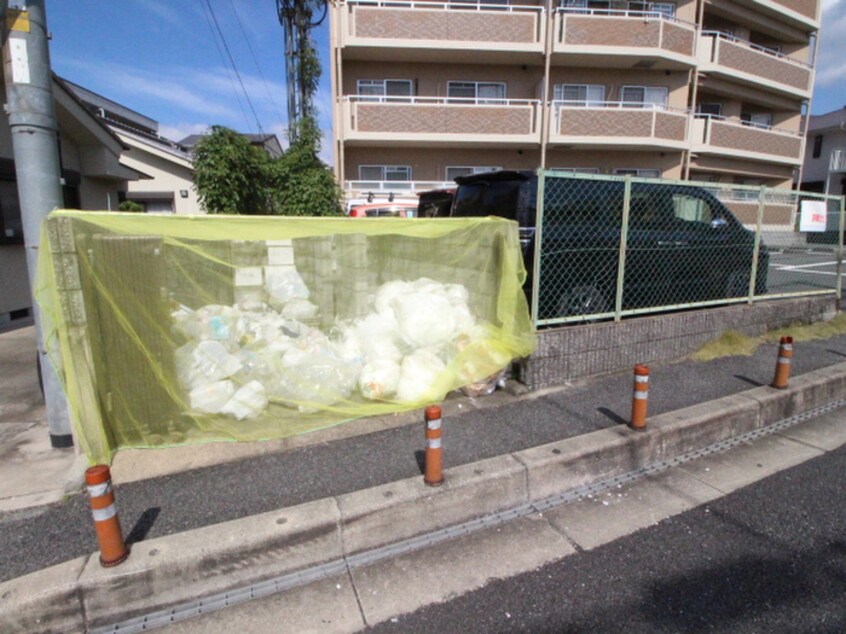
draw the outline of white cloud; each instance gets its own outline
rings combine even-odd
[[[135,0],[141,5],[148,10],[167,22],[173,25],[177,25],[181,23],[178,13],[166,4],[153,0]]]

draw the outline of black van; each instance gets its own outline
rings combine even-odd
[[[632,182],[624,278],[623,309],[683,305],[687,303],[747,296],[754,250],[754,233],[743,227],[727,208],[709,192],[699,187],[672,184]],[[539,319],[613,312],[616,295],[621,234],[624,187],[623,181],[548,176],[545,180],[542,249],[540,254]],[[537,175],[533,172],[502,171],[455,178],[458,185],[450,215],[455,216],[502,216],[518,221],[525,264],[532,277],[537,209]],[[762,242],[755,286],[757,294],[765,293],[769,254]],[[526,285],[527,292],[532,287],[530,278]]]

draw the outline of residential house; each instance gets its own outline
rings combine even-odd
[[[839,195],[846,194],[846,107],[839,110],[809,117],[801,186],[802,190]]]

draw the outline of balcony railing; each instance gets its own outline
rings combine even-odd
[[[596,53],[596,46],[604,52],[613,52],[615,48],[622,53],[624,49],[653,49],[660,54],[671,54],[677,56],[691,57],[695,55],[696,25],[659,12],[600,10],[561,8],[555,14],[555,36],[554,51],[562,53],[585,52]]]
[[[540,102],[535,100],[453,98],[449,97],[391,97],[349,96],[342,98],[344,137],[348,140],[390,141],[400,134],[404,140],[430,142],[503,142],[540,143],[539,120]]]
[[[775,87],[787,92],[802,94],[809,93],[811,86],[812,66],[775,51],[718,31],[703,31],[700,41],[700,62],[717,66],[733,75],[738,76],[768,87]]]
[[[801,164],[802,156],[802,133],[782,129],[756,125],[733,118],[727,118],[707,115],[695,117],[691,141],[695,151],[704,152],[712,152],[737,158],[749,158],[793,165]]]
[[[846,148],[832,150],[830,157],[829,172],[846,172]]]
[[[450,43],[460,49],[476,43],[485,43],[490,47],[506,50],[528,50],[542,52],[545,29],[544,8],[536,5],[448,2],[423,2],[404,0],[349,0],[341,6],[341,32],[344,46],[376,46],[449,48]]]
[[[653,145],[680,147],[686,143],[688,111],[661,105],[638,102],[590,102],[554,101],[553,105],[554,123],[550,137],[550,143],[596,143],[616,145]]]

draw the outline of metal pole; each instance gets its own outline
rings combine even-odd
[[[63,206],[60,164],[58,150],[58,132],[52,89],[52,78],[48,47],[45,4],[44,0],[30,0],[25,11],[9,10],[7,0],[0,2],[5,21],[3,31],[3,57],[5,73],[6,107],[10,127],[28,270],[31,288],[34,282],[39,248],[41,222],[52,210]],[[51,444],[55,447],[68,447],[73,444],[67,402],[54,369],[47,356],[39,308],[33,299],[33,310],[36,326],[38,359],[41,369]]]
[[[620,242],[615,300],[614,321],[620,321],[621,317],[623,301],[625,269],[631,198],[631,175],[626,175],[625,178]]]
[[[762,235],[763,218],[765,209],[766,186],[761,186],[759,190],[759,201],[756,220],[756,230],[754,240],[753,253],[748,291],[748,303],[751,305],[754,301],[756,288],[757,274],[759,266],[759,258]]]
[[[844,229],[846,229],[846,197],[842,196],[839,199],[839,207],[838,212],[839,216],[838,229],[837,257],[836,274],[836,290],[838,302],[838,311],[840,308],[840,302],[842,299],[842,280],[843,258],[844,236]],[[826,205],[828,210],[829,199],[826,199]]]

